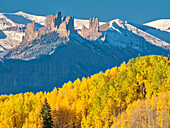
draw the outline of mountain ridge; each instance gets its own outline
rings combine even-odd
[[[0,83],[2,83],[0,87],[0,94],[6,94],[23,92],[30,91],[50,91],[55,86],[59,87],[70,80],[73,81],[77,78],[85,77],[110,68],[114,66],[119,65],[124,61],[126,62],[130,59],[138,56],[139,55],[162,55],[167,56],[170,54],[168,41],[169,37],[162,37],[162,40],[155,35],[160,35],[161,31],[154,28],[142,25],[133,24],[129,22],[118,19],[105,23],[100,23],[97,17],[95,17],[87,22],[81,20],[74,21],[74,17],[61,18],[59,13],[54,16],[50,15],[46,17],[45,27],[39,28],[37,31],[35,21],[28,23],[24,30],[25,37],[21,39],[24,40],[16,46],[6,50],[0,54],[1,58],[0,67]],[[44,34],[39,35],[39,30],[43,33],[44,31]],[[82,29],[79,27],[85,22]],[[77,30],[74,23],[78,24]],[[165,35],[169,35],[169,33],[165,33]],[[151,32],[149,34],[145,31]]]
[[[17,30],[13,31],[7,30],[2,29],[4,28],[1,23],[0,25],[0,29],[6,36],[7,34],[7,38],[3,39],[0,39],[0,44],[2,45],[1,50],[2,51],[6,51],[6,49],[11,49],[13,47],[17,46],[22,40],[22,38],[24,35],[25,34],[24,31],[26,27],[26,25],[22,24],[17,24],[10,20],[10,19],[7,21],[11,21],[9,23],[13,22],[11,23],[13,24],[12,26]],[[34,19],[36,24],[37,23],[44,26],[45,24],[45,17],[43,16],[37,16],[30,14],[25,13],[21,11],[20,11],[16,13],[5,13],[3,14],[8,14],[12,15],[21,16],[29,20],[30,24]],[[75,19],[74,21],[75,29],[79,32],[77,33],[81,33],[78,31],[81,31],[82,27],[82,25],[85,25],[86,28],[88,28],[89,21],[87,20]],[[169,33],[166,33],[163,31],[162,32],[158,32],[160,33],[159,36],[157,36],[158,34],[155,36],[166,42],[170,42],[169,35]],[[106,23],[104,22],[99,22],[99,24],[100,26]],[[17,27],[22,27],[19,29],[24,29],[18,31]],[[166,40],[165,40],[161,38],[159,37],[166,37]],[[151,35],[157,32],[154,32],[150,33]],[[4,17],[2,16],[3,12],[2,14],[1,12],[0,17]],[[155,31],[150,28],[151,30],[149,31]],[[6,28],[10,27],[10,28],[12,27],[8,26]],[[164,34],[162,34],[163,32],[164,32]],[[128,21],[123,21],[126,22]],[[8,19],[7,17],[6,19]],[[160,31],[159,29],[158,31]],[[148,34],[148,31],[147,32]]]

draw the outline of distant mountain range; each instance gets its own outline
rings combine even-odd
[[[120,20],[122,19],[117,19],[107,22],[99,22],[98,18],[94,17],[93,19],[88,20],[74,19],[74,17],[62,17],[58,12],[56,16],[48,15],[47,17],[31,15],[23,12],[16,13],[0,13],[0,49],[2,53],[0,54],[1,58],[0,69],[0,93],[3,94],[16,93],[28,91],[38,92],[39,91],[48,91],[52,90],[54,86],[61,87],[62,84],[70,80],[74,80],[78,77],[80,78],[84,76],[86,77],[100,71],[104,71],[107,69],[120,64],[124,61],[128,61],[130,59],[139,55],[148,55],[152,54],[169,56],[170,52],[170,35],[169,30],[170,24],[170,20],[160,20],[142,25]]]
[[[45,26],[45,16],[39,16],[33,15],[20,11],[21,12],[13,13],[0,13],[0,51],[5,51],[8,49],[10,49],[20,44],[24,35],[25,30],[27,23],[32,23],[33,20],[35,20],[35,25],[36,29],[40,29],[38,28]],[[147,23],[146,23],[143,25],[134,24],[130,23],[129,24],[135,28],[133,29],[137,28],[140,29],[148,34],[149,34],[156,37],[165,42],[170,43],[170,19],[162,19]],[[80,30],[82,29],[82,25],[85,25],[88,29],[89,24],[89,20],[74,19],[74,25],[76,30]],[[100,25],[104,24],[106,22],[99,22]],[[115,20],[114,20],[115,22],[117,21]]]

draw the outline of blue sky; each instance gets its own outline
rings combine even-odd
[[[101,21],[108,21],[117,18],[137,23],[144,23],[155,20],[165,18],[169,18],[170,20],[170,0],[0,0],[0,12],[13,12],[22,11],[33,14],[46,16],[48,14],[56,14],[57,11],[61,11],[63,16],[64,15],[69,16],[67,15],[73,16],[76,18],[88,19],[95,16],[99,17],[100,22]]]

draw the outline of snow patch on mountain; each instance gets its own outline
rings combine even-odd
[[[89,20],[75,19],[74,18],[74,23],[75,29],[82,29],[82,25],[83,25],[87,28],[89,28]],[[99,22],[99,25],[102,25],[106,23],[107,22]]]
[[[27,23],[31,23],[34,19],[36,23],[36,28],[38,28],[42,27],[45,23],[45,17],[43,16],[37,16],[25,13],[20,11],[21,12],[13,13],[0,13],[0,33],[1,31],[0,38],[0,47],[1,45],[0,51],[7,51],[5,50],[10,49],[20,44],[22,40],[22,38],[25,34],[24,30],[26,27]]]
[[[132,25],[126,21],[123,21],[119,19],[115,19],[110,22],[110,26],[108,30],[107,31],[107,39],[109,43],[117,47],[122,48],[120,47],[124,48],[128,46],[132,47],[140,51],[143,49],[145,49],[144,44],[145,46],[143,39],[147,42],[148,42],[159,47],[161,47],[165,49],[170,49],[170,44],[148,33]]]
[[[170,19],[161,19],[159,20],[154,21],[147,23],[143,24],[149,26],[165,31],[170,32]]]
[[[16,13],[13,13],[20,16],[24,16],[23,17],[32,21],[35,20],[35,22],[40,24],[44,26],[45,24],[45,18],[47,17],[43,16],[39,16],[33,15],[20,11]]]

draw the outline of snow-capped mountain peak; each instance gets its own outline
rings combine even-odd
[[[128,46],[140,50],[145,49],[145,47],[143,43],[145,41],[162,48],[166,49],[170,49],[170,33],[168,32],[170,27],[170,19],[166,19],[158,20],[153,22],[147,23],[143,25],[131,23],[127,21],[124,21],[120,19],[115,19],[111,21],[106,23],[107,22],[99,22],[99,26],[109,23],[108,29],[101,31],[104,34],[106,31],[107,39],[107,43],[120,48],[124,48]],[[22,38],[25,34],[24,30],[26,27],[27,23],[31,23],[34,19],[35,23],[37,29],[44,26],[45,24],[45,16],[38,16],[26,13],[22,11],[18,11],[20,12],[12,13],[0,13],[0,51],[5,51],[14,47],[18,45],[19,45],[22,40]],[[82,25],[83,25],[87,28],[89,28],[89,20],[78,19],[74,19],[74,26],[76,30],[78,30],[79,35],[81,33]],[[103,36],[99,39],[103,40]],[[162,30],[166,30],[167,31],[162,31]]]
[[[110,24],[108,30],[106,31],[108,39],[107,38],[108,42],[115,46],[124,48],[128,46],[132,47],[136,49],[141,50],[145,48],[143,42],[144,44],[144,40],[149,43],[165,49],[170,49],[170,43],[169,45],[170,37],[170,33],[166,32],[166,33],[156,29],[143,25],[134,24],[127,21],[123,21],[120,19],[116,19],[109,22]],[[161,40],[158,36],[162,35],[161,34],[163,35],[162,39]]]

